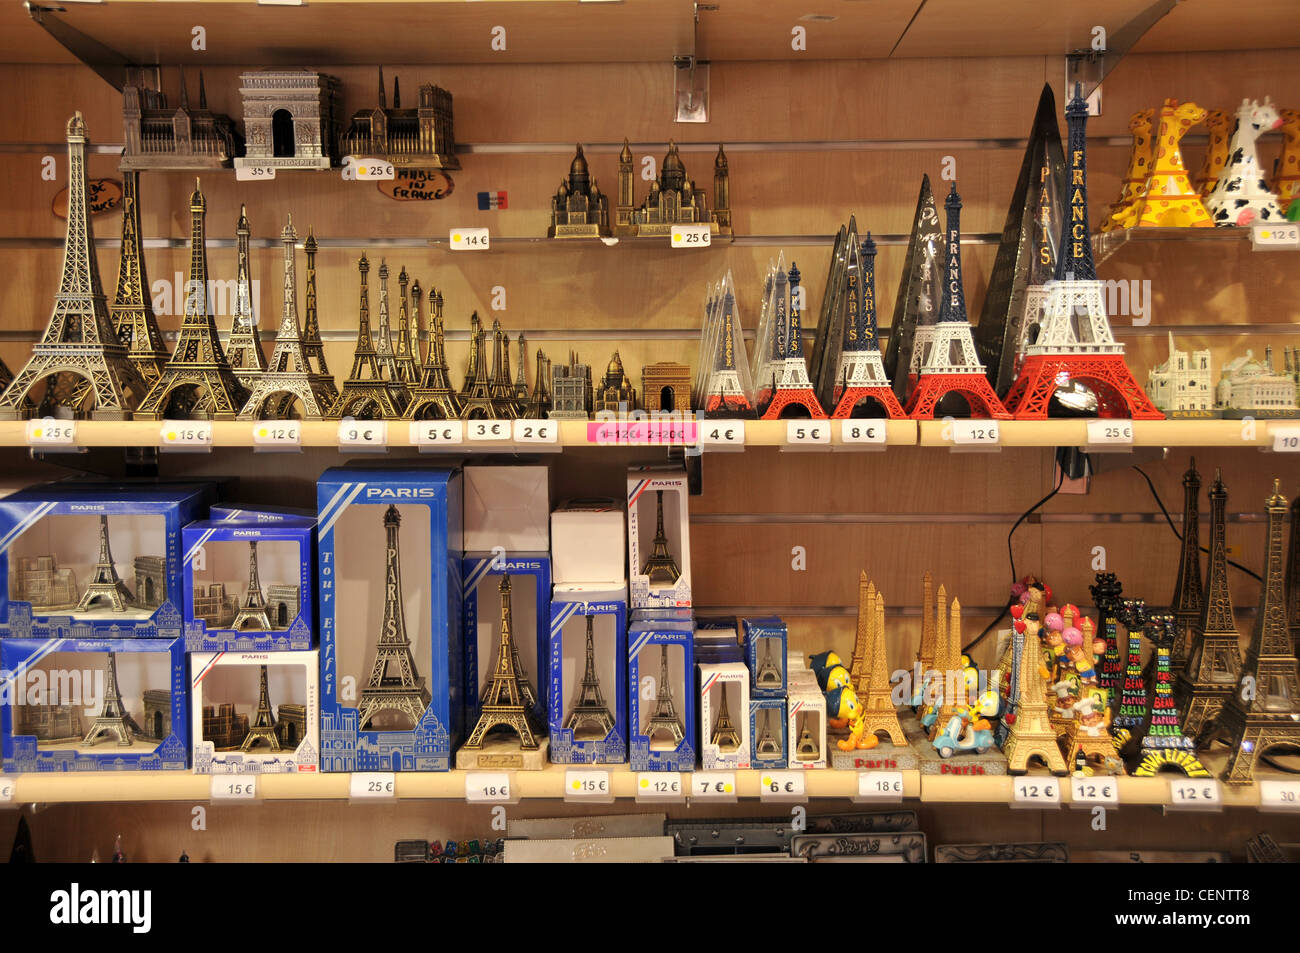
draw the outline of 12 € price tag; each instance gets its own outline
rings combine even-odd
[[[1273,451],[1295,453],[1300,452],[1300,427],[1280,427],[1274,426],[1269,429],[1273,439]]]
[[[1253,250],[1276,250],[1300,248],[1300,223],[1281,222],[1277,223],[1257,224],[1252,227],[1251,236]]]
[[[699,443],[702,448],[731,449],[743,449],[745,442],[745,422],[741,420],[705,420],[700,422],[699,435]]]
[[[465,798],[468,803],[495,803],[508,802],[512,800],[510,776],[507,772],[470,772],[465,775]]]
[[[1259,782],[1260,803],[1261,809],[1272,811],[1295,811],[1300,810],[1300,781],[1290,780],[1265,780]]]
[[[345,419],[338,424],[337,442],[340,449],[368,452],[381,452],[387,449],[386,421],[382,421]]]
[[[1061,803],[1061,783],[1056,777],[1035,777],[1023,776],[1015,778],[1013,785],[1013,806],[1023,807],[1046,808],[1059,807]]]
[[[831,423],[827,420],[820,421],[810,420],[788,420],[787,424],[786,443],[791,446],[806,446],[829,445],[831,441]]]
[[[468,440],[473,441],[502,441],[509,440],[512,435],[512,426],[510,421],[502,420],[471,420],[466,423]]]
[[[1119,805],[1118,784],[1114,777],[1074,777],[1070,778],[1071,806],[1075,808],[1090,808],[1096,806],[1116,807]]]
[[[211,775],[210,800],[233,801],[250,801],[257,798],[257,775]]]
[[[951,424],[951,438],[954,445],[961,446],[984,447],[995,447],[999,445],[1000,439],[1000,432],[998,422],[990,420],[953,420]]]
[[[558,421],[526,419],[514,420],[513,427],[513,442],[518,443],[553,444],[558,441],[559,431]]]
[[[464,423],[460,421],[441,420],[413,421],[409,426],[409,442],[421,448],[451,446],[461,445],[464,438]]]
[[[241,165],[236,164],[236,181],[269,181],[276,179],[276,168],[273,166]]]
[[[476,227],[474,228],[454,228],[450,230],[450,248],[454,250],[489,250],[489,229],[485,227]]]
[[[391,772],[384,773],[372,772],[370,773],[353,773],[350,777],[349,791],[351,800],[359,800],[390,799],[396,797],[395,784],[395,774]]]
[[[684,795],[681,774],[676,772],[667,772],[649,771],[637,773],[636,800],[641,801],[669,801],[682,800]]]
[[[737,800],[735,773],[726,771],[695,771],[690,776],[690,792],[693,799],[714,801],[733,802]]]
[[[805,777],[803,771],[784,770],[786,771],[765,771],[760,774],[760,799],[764,801],[806,801]]]
[[[711,246],[712,230],[710,224],[683,224],[672,226],[671,236],[671,248],[702,248]]]
[[[840,420],[840,428],[841,442],[847,444],[878,444],[883,445],[887,443],[887,428],[884,421],[878,421],[870,422],[858,419]]]
[[[1222,811],[1221,790],[1219,780],[1210,778],[1175,778],[1170,781],[1170,801],[1168,808],[1172,810],[1211,811]]]
[[[160,432],[160,447],[165,450],[207,450],[211,448],[213,439],[213,426],[211,421],[168,420],[163,422]]]
[[[858,799],[863,800],[901,802],[903,795],[903,777],[901,771],[879,771],[874,770],[858,772]]]
[[[26,442],[29,447],[39,448],[62,447],[76,447],[76,420],[58,420],[48,417],[28,421],[26,425]]]
[[[565,775],[564,795],[566,800],[608,802],[613,800],[612,784],[609,771],[593,769],[568,769]]]
[[[1087,421],[1087,442],[1088,446],[1126,445],[1130,446],[1134,443],[1133,424],[1131,420],[1096,419]]]
[[[261,421],[252,426],[253,447],[268,450],[292,450],[301,448],[301,424],[297,421]]]

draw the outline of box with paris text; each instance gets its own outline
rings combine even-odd
[[[551,605],[549,659],[550,760],[555,763],[625,763],[628,758],[628,690],[626,658],[627,588],[604,589],[591,586],[555,586]]]
[[[689,489],[685,471],[677,468],[637,467],[629,470],[627,484],[627,522],[629,594],[631,607],[688,607],[692,606],[688,499]]]

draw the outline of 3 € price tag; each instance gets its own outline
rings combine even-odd
[[[513,427],[513,439],[515,443],[552,444],[558,442],[559,430],[558,421],[526,419],[514,420]]]
[[[450,249],[455,250],[489,250],[489,229],[485,227],[476,227],[474,228],[454,228],[450,230]]]
[[[887,443],[887,428],[884,421],[867,421],[859,419],[840,420],[840,428],[841,442],[847,444],[876,444],[883,445]]]
[[[1270,428],[1270,433],[1273,439],[1272,451],[1281,453],[1285,452],[1294,453],[1300,452],[1300,427],[1280,427],[1274,426]]]
[[[386,421],[356,420],[345,419],[338,424],[337,438],[338,448],[366,452],[381,452],[387,449]]]
[[[1061,803],[1061,783],[1056,777],[1039,777],[1023,776],[1015,778],[1013,785],[1013,806],[1018,807],[1045,808],[1059,807]]]
[[[505,772],[470,772],[465,775],[465,798],[468,803],[499,803],[513,801],[510,775]]]
[[[352,181],[368,181],[391,180],[396,176],[393,164],[383,159],[358,157],[349,155],[344,157],[342,164],[342,179]]]
[[[276,179],[276,170],[275,166],[241,165],[236,164],[236,181],[269,181]]]
[[[365,800],[388,799],[396,797],[395,782],[395,774],[391,772],[383,773],[373,773],[353,773],[350,777],[349,795],[352,800]]]
[[[699,444],[704,449],[743,449],[745,444],[745,422],[741,420],[702,420],[699,429]]]
[[[760,799],[764,801],[803,801],[807,799],[804,773],[802,771],[786,770],[784,771],[765,771],[760,774]]]
[[[671,237],[671,248],[702,248],[711,246],[712,230],[709,224],[682,224],[672,226]]]
[[[1218,780],[1210,778],[1175,778],[1170,781],[1170,801],[1168,808],[1172,810],[1206,811],[1215,812],[1222,810],[1221,788]]]
[[[409,426],[409,442],[421,449],[461,445],[464,438],[464,423],[460,421],[441,420],[413,421]]]
[[[160,432],[160,447],[164,450],[211,450],[213,438],[213,425],[211,421],[168,420],[163,422]]]
[[[737,798],[735,773],[724,771],[696,771],[690,775],[690,791],[692,799],[722,802],[735,802]]]
[[[223,775],[211,775],[210,800],[217,801],[252,801],[258,797],[257,775]]]
[[[261,421],[252,426],[252,438],[254,447],[265,450],[295,450],[301,448],[301,424],[297,421]]]
[[[58,420],[48,417],[28,421],[26,425],[26,442],[29,447],[38,448],[75,447],[77,427],[76,420]]]
[[[568,769],[565,776],[564,796],[566,800],[598,802],[613,802],[612,784],[609,771],[593,769]]]
[[[1300,223],[1280,222],[1254,225],[1251,232],[1252,246],[1254,250],[1279,250],[1300,248]]]
[[[1274,811],[1300,811],[1300,781],[1292,780],[1265,780],[1259,782],[1260,805],[1261,810]]]
[[[650,771],[637,773],[636,801],[681,801],[684,796],[681,774],[676,772],[667,772]]]
[[[467,436],[470,441],[505,441],[510,439],[513,432],[511,422],[504,420],[472,420],[467,422]]]
[[[1000,442],[1000,431],[998,422],[991,420],[955,420],[950,423],[952,444],[958,446],[997,448]]]
[[[901,771],[859,771],[858,778],[858,800],[901,802],[903,795],[903,777]]]
[[[787,424],[786,443],[790,446],[808,446],[829,445],[831,441],[831,423],[827,420],[818,421],[812,420],[788,420]]]
[[[1102,446],[1113,445],[1130,446],[1134,443],[1133,424],[1130,420],[1095,419],[1087,421],[1087,445],[1092,446]]]
[[[1073,808],[1090,808],[1096,806],[1115,807],[1119,806],[1118,783],[1114,777],[1093,776],[1095,777],[1072,777],[1070,781],[1070,803]]]

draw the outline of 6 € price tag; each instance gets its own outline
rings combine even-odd
[[[764,801],[801,801],[806,800],[805,778],[803,772],[787,770],[762,772],[760,776],[760,798]]]
[[[1300,781],[1290,780],[1266,780],[1259,782],[1260,806],[1262,810],[1277,811],[1300,811]]]
[[[511,421],[501,420],[472,420],[467,422],[467,434],[470,441],[498,441],[509,440],[512,435]]]
[[[1059,780],[1054,777],[1024,777],[1016,777],[1013,783],[1013,806],[1041,808],[1059,807],[1061,802],[1061,785]]]
[[[1070,781],[1071,799],[1071,806],[1075,808],[1089,808],[1097,806],[1117,807],[1119,803],[1118,782],[1112,777],[1072,777]]]
[[[1295,453],[1300,452],[1300,427],[1274,427],[1269,428],[1273,439],[1273,444],[1272,448],[1274,452],[1288,452]]]
[[[350,798],[354,800],[385,799],[394,798],[396,794],[395,787],[395,773],[353,773],[350,777]]]
[[[345,419],[338,424],[337,439],[339,448],[369,452],[377,452],[387,450],[386,422],[380,421]]]
[[[160,447],[165,450],[176,449],[206,450],[211,448],[213,437],[213,426],[211,421],[168,420],[163,423],[160,432]]]
[[[454,228],[450,230],[450,247],[454,250],[489,250],[489,229],[485,227],[477,227],[475,228]]]
[[[745,424],[743,420],[720,420],[716,421],[706,420],[701,422],[699,432],[699,442],[701,446],[707,448],[711,446],[720,449],[726,449],[730,448],[743,449],[745,442]]]
[[[291,450],[301,448],[301,427],[299,421],[264,421],[253,424],[252,433],[254,447],[271,450],[280,449]]]
[[[850,444],[885,444],[887,440],[887,428],[884,421],[870,421],[848,419],[840,422],[841,443]]]
[[[707,224],[683,224],[672,226],[671,235],[671,248],[702,248],[711,246],[712,228]]]
[[[1175,778],[1170,781],[1170,800],[1169,809],[1176,810],[1207,811],[1218,811],[1222,809],[1221,791],[1219,781],[1211,778]]]
[[[998,422],[990,420],[954,420],[951,424],[951,435],[952,443],[958,446],[995,447],[999,445],[1000,439],[1000,432]]]
[[[1087,421],[1087,445],[1092,446],[1117,445],[1132,445],[1134,441],[1132,420],[1095,419]]]
[[[605,802],[614,800],[609,770],[577,769],[568,769],[565,775],[564,795],[566,800],[579,800]]]
[[[28,446],[41,448],[56,447],[76,447],[76,420],[58,420],[48,417],[28,421],[26,425],[26,442]]]
[[[858,778],[858,798],[865,800],[900,802],[903,797],[903,777],[900,771],[872,771],[859,771]]]
[[[681,774],[676,772],[667,772],[650,771],[637,773],[636,800],[642,801],[683,800],[683,790]]]
[[[512,798],[510,776],[507,772],[470,772],[465,775],[465,798],[468,803],[491,803],[510,802]]]
[[[558,441],[559,426],[557,421],[525,419],[520,419],[513,422],[513,442],[518,443],[531,443],[552,444]]]
[[[831,438],[830,434],[831,426],[830,421],[798,420],[789,420],[787,424],[786,443],[792,446],[823,445],[829,445]]]
[[[716,801],[735,802],[737,798],[735,773],[724,771],[696,771],[690,775],[690,792],[693,799]]]
[[[211,775],[210,800],[237,801],[250,801],[257,798],[257,775]]]
[[[451,446],[462,444],[464,437],[464,424],[460,421],[438,420],[412,422],[409,426],[409,442],[421,448]]]

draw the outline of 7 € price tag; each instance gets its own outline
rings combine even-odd
[[[391,772],[385,773],[353,773],[350,777],[349,795],[352,800],[366,800],[389,799],[396,797],[395,784],[395,774]]]
[[[1096,806],[1115,807],[1119,806],[1118,784],[1115,778],[1107,776],[1096,776],[1092,777],[1072,777],[1070,781],[1070,803],[1073,808],[1091,808]]]
[[[252,426],[252,438],[254,447],[263,450],[296,450],[301,448],[301,424],[297,421],[261,421]]]
[[[737,799],[735,772],[724,771],[696,771],[690,775],[690,791],[692,799],[734,803]]]
[[[196,451],[211,450],[213,438],[213,426],[211,421],[168,420],[163,422],[160,432],[160,448],[164,450]]]
[[[745,424],[743,420],[706,420],[701,422],[699,430],[699,445],[705,449],[743,449],[745,444]]]
[[[1056,777],[1039,777],[1024,776],[1013,779],[1013,807],[1048,808],[1059,807],[1061,803],[1061,783]]]
[[[1211,778],[1176,778],[1169,781],[1170,799],[1168,810],[1180,810],[1217,812],[1222,810],[1221,790],[1219,780]]]
[[[367,452],[384,452],[387,448],[386,422],[380,421],[345,419],[338,424],[337,439],[339,448]]]
[[[684,796],[681,774],[676,772],[647,771],[637,773],[636,801],[681,801]]]
[[[787,424],[786,443],[790,446],[799,447],[808,446],[829,445],[831,441],[831,423],[827,420],[818,421],[814,420],[789,420]]]
[[[991,420],[955,420],[950,423],[952,444],[958,446],[994,448],[1000,444],[1000,431],[998,422]]]
[[[1272,448],[1274,452],[1286,452],[1295,453],[1300,452],[1300,427],[1280,427],[1274,426],[1269,429],[1273,440]]]
[[[210,800],[217,801],[238,801],[243,802],[255,800],[258,796],[256,775],[211,775]]]
[[[37,448],[76,447],[76,438],[77,424],[75,420],[57,420],[50,417],[28,420],[26,427],[26,442],[29,447]]]
[[[1104,446],[1111,445],[1130,446],[1134,443],[1133,424],[1131,420],[1104,419],[1095,419],[1087,421],[1087,445],[1092,446]]]
[[[606,770],[590,769],[568,769],[565,774],[564,798],[568,800],[598,802],[610,802],[614,801],[610,772]]]
[[[518,443],[553,444],[558,441],[559,431],[558,421],[526,419],[520,419],[513,422],[513,442]]]
[[[883,445],[887,443],[887,428],[884,421],[867,421],[859,419],[849,419],[840,421],[840,430],[841,442],[845,444],[876,444]]]
[[[803,771],[786,770],[784,771],[765,771],[760,774],[760,799],[764,801],[805,801],[806,797],[805,777]]]
[[[682,224],[672,226],[671,236],[671,248],[702,248],[711,246],[712,230],[710,224]]]
[[[489,229],[485,227],[476,227],[474,228],[454,228],[450,230],[450,249],[455,250],[489,250]]]
[[[872,771],[859,771],[858,778],[858,800],[901,802],[903,795],[903,777],[900,771]]]
[[[1259,782],[1260,806],[1262,811],[1300,811],[1300,781],[1292,780],[1265,780]]]
[[[468,803],[499,803],[513,801],[510,775],[505,772],[470,772],[465,775],[465,798]]]
[[[470,441],[505,441],[510,439],[513,433],[511,422],[503,420],[472,420],[467,422],[467,436]]]
[[[409,442],[422,449],[461,445],[464,438],[464,423],[460,421],[441,420],[413,421],[409,426]]]

